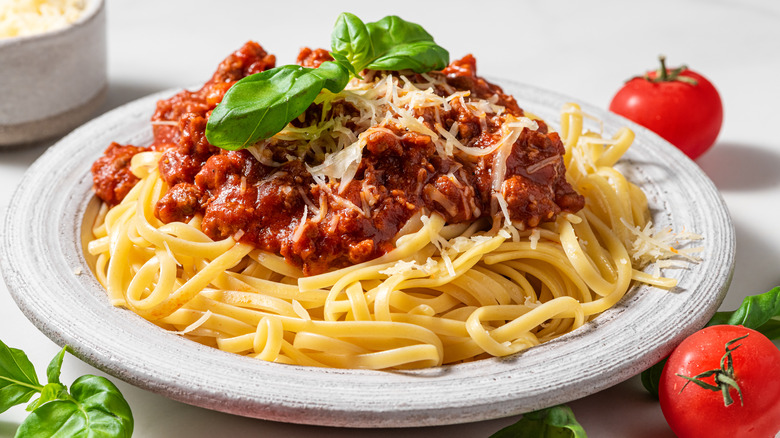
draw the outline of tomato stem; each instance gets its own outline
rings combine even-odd
[[[721,391],[725,406],[729,406],[733,403],[733,399],[730,394],[730,389],[736,389],[740,399],[740,404],[744,407],[744,402],[740,388],[736,380],[733,362],[732,352],[741,346],[741,343],[731,348],[735,343],[747,337],[749,333],[743,336],[733,339],[725,344],[725,352],[720,361],[720,368],[706,371],[692,377],[676,374],[678,376],[687,380],[684,386],[681,388],[680,393],[686,388],[689,383],[693,383],[705,389],[713,391]],[[715,385],[706,382],[702,379],[714,376]]]
[[[668,69],[665,62],[666,60],[664,55],[659,55],[660,68],[655,73],[655,77],[650,77],[650,74],[645,74],[643,78],[653,83],[670,82],[678,81],[687,83],[694,86],[699,83],[693,78],[680,75],[689,68],[685,64],[675,69]]]
[[[668,81],[668,74],[667,69],[665,63],[665,56],[663,55],[659,55],[660,69],[658,72],[658,76],[660,77],[660,81],[664,81],[662,82]]]

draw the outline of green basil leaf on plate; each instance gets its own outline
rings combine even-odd
[[[332,56],[338,60],[340,56],[349,65],[359,72],[374,58],[374,52],[372,46],[371,36],[365,24],[356,15],[349,13],[343,13],[339,15],[331,35],[331,46]]]
[[[382,56],[374,60],[368,67],[375,70],[411,70],[417,73],[425,73],[434,70],[440,70],[446,67],[448,63],[449,55],[447,51],[431,41],[418,41],[397,46],[391,49]]]
[[[291,65],[286,65],[245,77],[234,84],[226,93],[221,104],[216,107],[209,118],[206,130],[206,137],[211,144],[229,150],[236,150],[248,147],[262,139],[268,138],[280,131],[291,121],[304,112],[313,102],[322,89],[338,92],[344,89],[350,77],[349,72],[337,62],[325,62],[317,69]]]
[[[449,55],[447,51],[435,43],[433,37],[418,24],[406,21],[396,16],[387,16],[380,20],[366,25],[370,34],[375,57],[367,68],[375,70],[390,70],[394,71],[408,69],[421,73],[445,68],[449,62]]]

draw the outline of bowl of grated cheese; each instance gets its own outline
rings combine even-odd
[[[82,124],[94,115],[105,98],[107,87],[106,60],[106,29],[104,0],[0,0],[0,97],[0,147],[16,146],[59,136]]]

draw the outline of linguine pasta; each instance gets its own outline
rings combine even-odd
[[[663,240],[652,241],[646,195],[613,167],[633,141],[633,133],[624,127],[611,138],[583,130],[583,114],[576,104],[566,104],[561,113],[561,135],[568,181],[586,200],[585,208],[533,227],[516,227],[509,221],[480,220],[448,225],[440,214],[423,211],[412,219],[395,242],[395,249],[376,259],[309,277],[282,257],[239,242],[240,234],[215,242],[202,231],[199,214],[187,222],[162,223],[154,214],[154,205],[168,190],[158,171],[159,152],[145,151],[132,157],[132,172],[141,179],[116,207],[103,207],[93,228],[94,238],[87,247],[96,258],[95,272],[113,305],[125,307],[157,325],[189,339],[233,353],[279,363],[338,368],[399,369],[430,367],[516,353],[571,332],[617,303],[635,282],[671,289],[676,281],[641,271],[650,262],[680,255]]]

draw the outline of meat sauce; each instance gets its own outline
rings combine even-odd
[[[325,187],[318,185],[301,160],[290,160],[275,168],[260,163],[247,150],[227,151],[211,146],[204,135],[208,116],[230,86],[242,77],[274,67],[275,59],[254,42],[249,42],[222,62],[212,78],[199,90],[182,92],[158,103],[152,119],[154,142],[149,148],[163,153],[158,168],[169,189],[156,205],[155,213],[162,222],[186,221],[201,213],[203,231],[215,240],[233,236],[260,249],[282,255],[289,263],[301,267],[306,276],[376,258],[391,250],[398,231],[420,210],[440,213],[450,224],[474,220],[496,213],[495,199],[492,195],[492,155],[440,157],[430,137],[391,123],[369,133],[355,177],[340,191],[336,180]],[[576,212],[584,206],[584,200],[566,181],[562,157],[564,150],[560,137],[539,120],[539,130],[524,129],[508,154],[503,191],[512,222],[531,227],[554,219],[560,212]],[[110,205],[117,205],[138,179],[128,170],[132,156],[146,148],[113,143],[92,167],[96,195]],[[450,86],[480,98],[493,98],[507,113],[520,118],[524,111],[502,89],[477,76],[475,59],[469,54],[435,75],[442,75]],[[503,117],[491,115],[482,122],[471,111],[452,101],[452,108],[439,116],[446,130],[456,122],[462,143],[486,149],[500,140]],[[297,63],[313,67],[330,58],[325,50],[303,49]],[[432,128],[434,115],[422,109],[417,113]],[[321,109],[312,104],[305,117],[315,117]],[[276,158],[283,162],[283,150]]]

